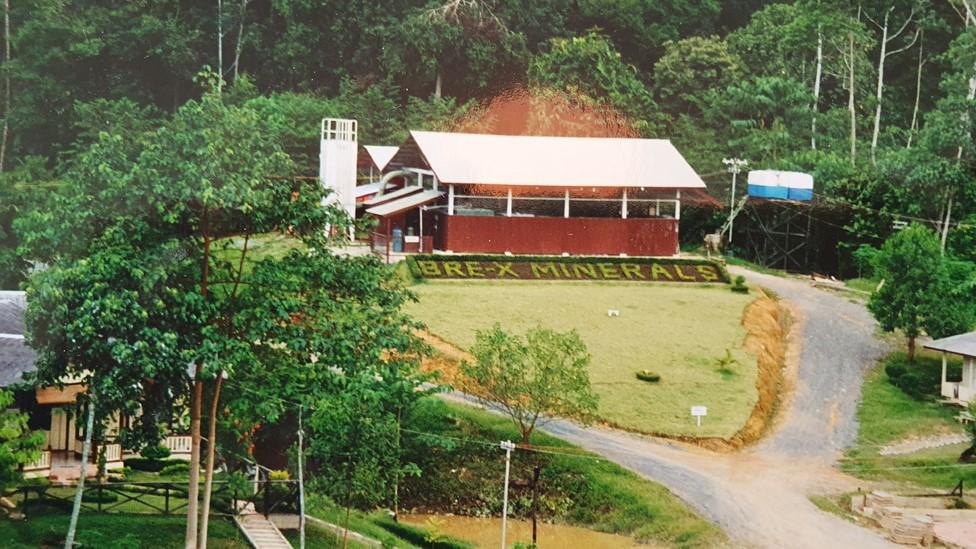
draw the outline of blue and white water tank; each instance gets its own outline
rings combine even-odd
[[[810,201],[813,197],[813,176],[807,173],[775,170],[753,170],[748,173],[748,196],[760,198],[802,201]]]

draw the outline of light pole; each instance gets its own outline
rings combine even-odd
[[[730,212],[728,232],[728,241],[731,245],[733,237],[733,224],[735,209],[736,187],[736,180],[737,176],[744,167],[748,165],[748,161],[744,159],[734,157],[732,158],[726,158],[721,161],[727,166],[727,171],[732,174],[732,185],[730,201]]]
[[[502,534],[501,545],[502,549],[506,549],[507,508],[508,510],[508,493],[510,466],[510,461],[511,453],[515,448],[515,444],[507,440],[500,443],[501,448],[506,451],[506,457],[504,486],[503,505],[502,530]]]

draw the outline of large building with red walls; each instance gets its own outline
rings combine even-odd
[[[363,204],[365,213],[378,221],[371,241],[379,253],[433,252],[554,255],[674,256],[678,251],[682,199],[708,200],[704,182],[668,140],[654,139],[523,136],[413,131],[387,164],[384,180],[405,179],[403,186],[394,190],[384,187]]]

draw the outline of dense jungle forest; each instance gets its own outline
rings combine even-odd
[[[749,167],[806,171],[814,174],[819,203],[832,207],[821,221],[844,231],[842,271],[857,270],[854,251],[861,245],[878,245],[902,223],[920,222],[935,230],[953,257],[976,260],[976,5],[972,0],[814,1],[771,3],[755,1],[541,0],[138,0],[5,0],[0,195],[0,284],[12,288],[22,281],[30,261],[19,242],[16,219],[32,208],[43,211],[46,198],[63,185],[81,153],[107,133],[135,144],[189,100],[199,99],[220,73],[225,101],[245,106],[268,120],[303,175],[316,174],[318,122],[326,115],[359,119],[360,143],[400,144],[408,129],[451,128],[459,117],[516,88],[570,94],[572,101],[610,108],[625,118],[630,134],[671,139],[709,184],[711,194],[727,204],[729,179],[721,160],[732,156],[749,159]],[[686,241],[695,242],[722,222],[718,212],[682,224]]]

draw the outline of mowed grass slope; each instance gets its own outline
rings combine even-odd
[[[678,435],[730,437],[745,423],[756,400],[756,359],[741,349],[746,332],[741,324],[742,312],[753,296],[732,293],[724,286],[573,282],[431,281],[413,287],[420,301],[409,306],[408,312],[427,324],[434,334],[464,349],[473,344],[476,332],[498,322],[506,329],[521,333],[537,324],[561,331],[576,329],[592,354],[591,381],[600,398],[600,419],[633,431]],[[718,361],[728,348],[738,362],[732,374],[719,372]],[[635,379],[636,371],[648,369],[661,374],[661,383],[653,384]],[[689,412],[692,405],[709,406],[701,428],[697,428]],[[620,310],[619,317],[607,317],[608,308]]]

